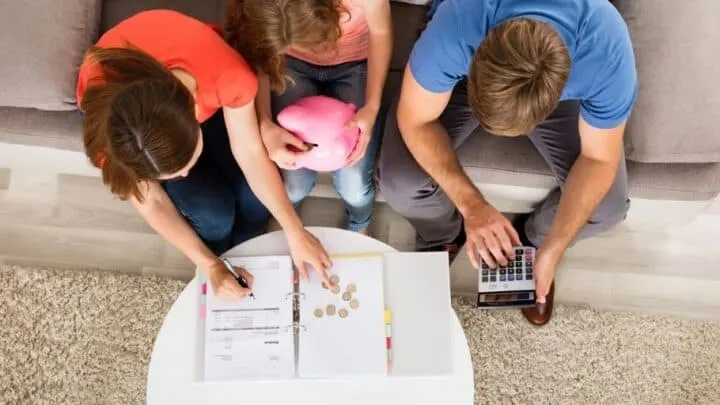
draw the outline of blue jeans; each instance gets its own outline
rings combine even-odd
[[[214,116],[201,125],[204,147],[199,160],[186,177],[161,182],[163,187],[180,212],[199,236],[215,254],[220,255],[236,245],[264,232],[270,217],[269,213],[262,203],[258,200],[250,188],[246,179],[232,154],[222,110],[219,110]]]
[[[287,74],[295,83],[289,82],[285,92],[281,94],[272,93],[272,108],[274,115],[303,97],[321,94],[354,104],[358,108],[364,107],[367,76],[367,61],[351,62],[333,66],[317,66],[286,56]],[[379,121],[374,128],[372,137],[364,157],[351,167],[345,167],[335,171],[332,176],[335,189],[345,203],[349,230],[358,231],[367,228],[372,216],[376,190],[375,191],[374,173],[377,151],[382,132]],[[281,170],[287,192],[294,205],[298,205],[311,191],[316,183],[317,172],[308,169],[299,169],[295,170]]]

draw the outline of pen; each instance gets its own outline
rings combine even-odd
[[[236,279],[239,285],[244,288],[248,289],[249,287],[246,282],[244,278],[238,275],[234,270],[233,266],[224,258],[221,259],[221,260],[227,268],[233,275]],[[249,296],[255,299],[257,299],[256,298],[251,290]]]

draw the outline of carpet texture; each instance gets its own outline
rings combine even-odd
[[[457,300],[454,305],[465,331],[472,354],[476,384],[476,403],[481,404],[664,404],[720,404],[720,323],[618,312],[600,311],[574,306],[556,306],[553,318],[544,328],[533,327],[515,310],[477,311],[466,300]]]
[[[168,279],[100,272],[65,271],[0,266],[0,377],[0,404],[60,404],[65,405],[84,404],[144,404],[147,367],[154,338],[166,314],[185,283]]]
[[[475,365],[476,383],[476,403],[482,404],[720,404],[720,324],[617,312],[602,312],[579,307],[559,306],[551,323],[543,328],[534,328],[524,322],[518,311],[476,312],[471,302],[460,299],[453,303],[465,329]],[[0,371],[0,404],[143,404],[148,362],[154,338],[165,314],[185,284],[174,280],[99,272],[63,271],[0,266]]]

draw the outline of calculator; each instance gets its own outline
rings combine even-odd
[[[499,266],[493,269],[482,260],[478,276],[478,284],[477,307],[485,309],[498,308],[512,308],[531,307],[535,306],[535,284],[533,270],[536,249],[532,247],[514,247],[514,259],[509,261],[507,266]]]

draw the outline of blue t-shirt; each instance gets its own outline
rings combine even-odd
[[[410,57],[410,68],[417,82],[428,91],[437,93],[451,91],[456,83],[467,77],[469,67],[476,50],[489,31],[495,26],[513,18],[533,18],[547,23],[557,31],[567,46],[572,62],[570,74],[561,96],[561,100],[579,100],[581,104],[581,114],[585,121],[594,127],[604,129],[616,127],[630,115],[637,96],[637,78],[634,55],[628,29],[623,19],[613,5],[606,0],[435,0],[431,12],[431,20],[414,47]]]

